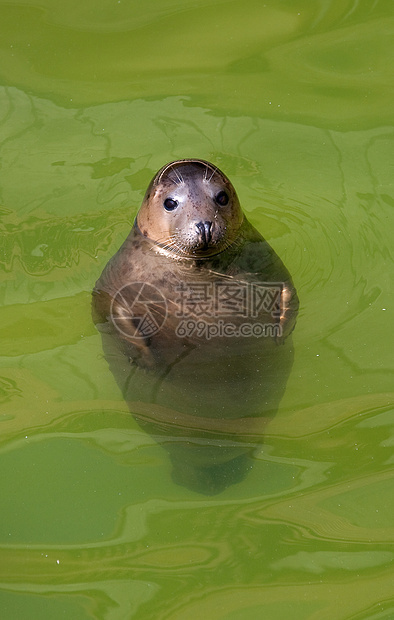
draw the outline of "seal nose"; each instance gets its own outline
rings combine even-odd
[[[196,228],[198,232],[199,239],[200,239],[203,245],[206,245],[211,241],[212,237],[212,226],[213,226],[211,221],[207,221],[203,222],[200,222],[196,223]]]

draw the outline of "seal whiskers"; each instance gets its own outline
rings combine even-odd
[[[184,181],[182,177],[182,176],[178,170],[175,169],[171,172],[174,172],[175,175],[177,180],[175,181],[174,179],[174,183],[177,185],[181,185],[185,182]]]
[[[215,174],[218,170],[218,168],[216,167],[212,167],[212,173],[209,179],[206,179],[206,182],[209,183],[212,179]]]

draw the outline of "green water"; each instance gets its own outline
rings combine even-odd
[[[1,279],[0,338],[0,619],[211,620],[388,620],[394,618],[393,349],[393,119],[394,13],[392,0],[204,1],[198,0],[101,1],[16,0],[0,3],[0,153]],[[90,291],[101,270],[127,234],[150,178],[166,162],[183,157],[200,157],[217,163],[234,183],[246,214],[287,264],[299,293],[301,309],[294,337],[295,360],[286,393],[247,478],[215,497],[205,497],[172,483],[168,454],[134,423],[103,358],[100,339],[90,319]]]

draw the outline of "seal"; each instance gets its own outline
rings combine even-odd
[[[264,425],[275,413],[284,391],[293,360],[291,335],[298,311],[298,298],[289,272],[269,244],[245,217],[233,185],[219,169],[207,161],[196,159],[184,159],[167,164],[152,179],[130,233],[119,250],[108,262],[94,288],[92,301],[93,319],[101,334],[105,356],[132,413],[140,425],[154,436],[170,453],[175,481],[203,493],[217,493],[243,477],[251,464],[250,455],[261,442]]]

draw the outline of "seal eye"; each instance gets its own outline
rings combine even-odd
[[[171,198],[166,198],[164,201],[164,207],[166,211],[173,211],[178,205],[178,201]]]
[[[229,201],[229,197],[227,193],[223,190],[216,195],[215,199],[216,203],[222,206],[223,206],[227,205]]]

